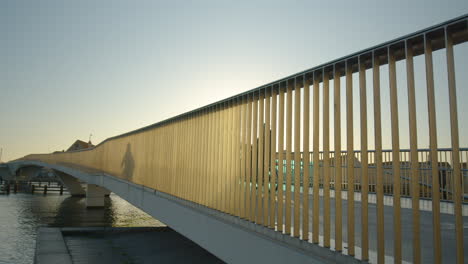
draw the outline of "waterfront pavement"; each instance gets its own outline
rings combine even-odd
[[[85,263],[91,264],[96,263],[102,264],[113,263],[137,264],[142,263],[225,263],[218,258],[188,239],[184,237],[168,227],[113,228],[109,227],[99,228],[83,228],[40,228],[38,234],[36,250],[35,263],[38,264],[61,263],[65,264],[72,263],[76,264]]]

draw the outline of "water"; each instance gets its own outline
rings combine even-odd
[[[81,227],[98,226],[127,227],[150,226],[162,226],[165,225],[112,193],[109,198],[106,198],[105,207],[97,209],[86,209],[85,198],[76,197],[72,197],[68,195],[50,194],[46,196],[39,194],[32,195],[30,194],[18,193],[20,194],[0,195],[0,264],[13,263],[33,263],[35,246],[36,232],[37,228],[41,226],[64,227]]]

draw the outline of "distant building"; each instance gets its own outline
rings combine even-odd
[[[66,151],[67,152],[80,150],[85,149],[87,149],[95,146],[91,142],[85,142],[81,140],[76,140]]]

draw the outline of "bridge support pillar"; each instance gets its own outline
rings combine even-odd
[[[55,170],[56,175],[60,178],[62,182],[65,186],[72,196],[85,196],[86,192],[79,181],[78,182],[77,178],[71,176],[65,173]]]
[[[86,205],[88,208],[91,207],[103,207],[104,205],[104,198],[110,194],[109,190],[94,184],[89,184],[87,185],[86,198]]]

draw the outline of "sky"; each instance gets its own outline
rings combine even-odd
[[[77,139],[88,140],[91,133],[93,143],[98,143],[109,137],[133,130],[217,101],[343,56],[468,13],[468,1],[403,1],[207,1],[41,1],[5,0],[0,2],[0,92],[0,146],[3,150],[2,160],[7,161],[32,153],[44,153],[66,149]],[[462,96],[467,88],[459,86]],[[462,143],[468,143],[461,132]],[[462,54],[468,54],[466,47]],[[468,120],[460,113],[461,119]]]

